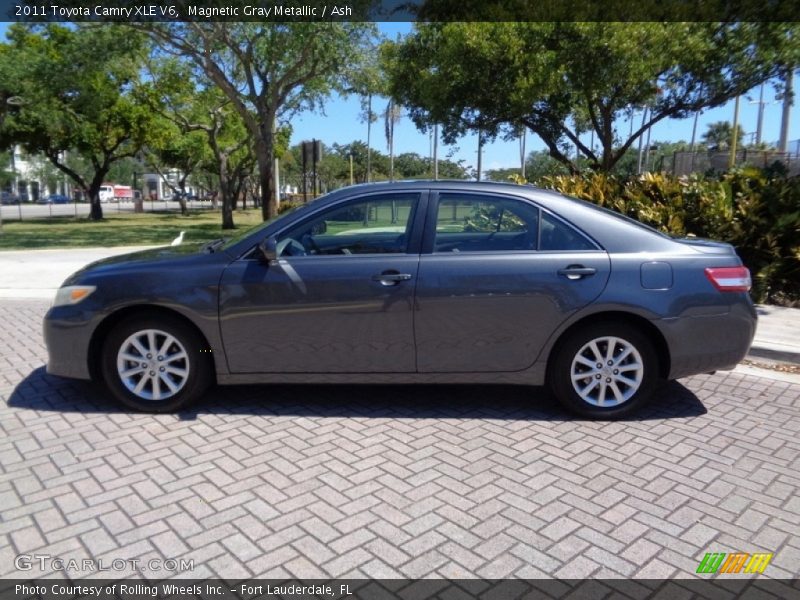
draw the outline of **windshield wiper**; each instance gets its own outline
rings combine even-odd
[[[226,238],[219,238],[208,242],[201,246],[201,251],[208,253],[213,253],[219,248],[226,242]]]

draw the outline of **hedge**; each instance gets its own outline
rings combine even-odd
[[[769,302],[787,305],[800,305],[800,177],[789,177],[778,167],[771,169],[739,168],[715,178],[698,175],[677,177],[661,173],[648,173],[625,180],[599,173],[543,177],[538,183],[542,186],[616,210],[664,232],[679,237],[694,236],[725,241],[733,245],[753,275],[752,296],[756,302]]]

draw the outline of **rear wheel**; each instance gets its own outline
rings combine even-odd
[[[136,316],[125,320],[115,327],[108,336],[103,347],[102,370],[105,383],[114,396],[128,407],[145,412],[168,412],[183,407],[200,397],[212,381],[212,362],[209,356],[202,353],[204,343],[201,337],[193,328],[174,318],[159,315],[147,316]]]
[[[651,396],[658,379],[658,359],[652,342],[640,331],[626,323],[605,322],[593,324],[573,332],[559,345],[549,373],[549,379],[552,390],[565,407],[582,416],[605,419],[619,418],[627,415],[641,407]]]

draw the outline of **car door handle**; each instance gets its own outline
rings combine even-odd
[[[397,271],[387,271],[380,274],[372,276],[372,280],[380,283],[385,286],[393,286],[398,284],[403,281],[411,280],[411,274],[398,273]]]
[[[597,269],[590,267],[585,267],[581,265],[571,265],[558,271],[558,274],[565,277],[570,280],[578,280],[595,274]]]

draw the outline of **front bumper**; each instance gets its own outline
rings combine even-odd
[[[48,353],[47,373],[58,376],[81,379],[91,379],[91,374],[89,367],[89,350],[90,342],[94,328],[92,321],[88,316],[72,307],[52,307],[44,317],[43,328],[44,338]]]

